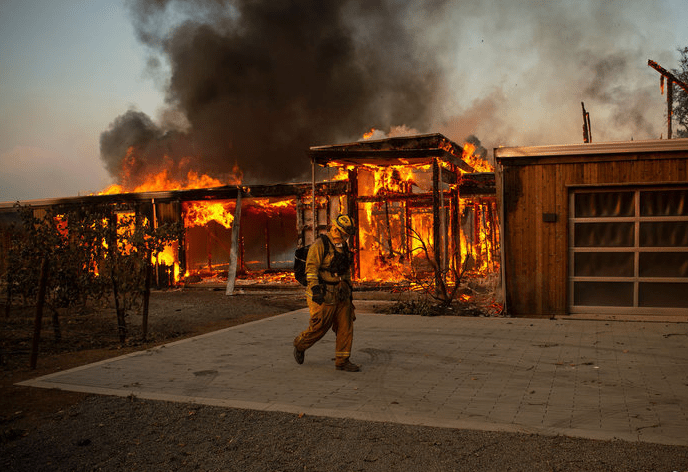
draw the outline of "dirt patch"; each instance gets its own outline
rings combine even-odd
[[[43,319],[37,369],[29,369],[35,312],[34,307],[12,307],[8,317],[2,319],[0,387],[0,428],[8,434],[45,415],[59,411],[87,397],[80,393],[20,387],[13,385],[24,380],[114,357],[173,341],[260,319],[305,307],[305,299],[302,290],[291,290],[256,292],[247,291],[234,296],[226,296],[222,288],[195,288],[151,292],[147,339],[142,339],[142,319],[140,314],[127,317],[127,341],[123,344],[119,342],[115,312],[111,307],[60,316],[61,340],[56,342],[50,313],[46,310]]]
[[[502,316],[501,306],[497,308],[490,306],[482,306],[467,302],[457,301],[451,304],[447,305],[426,300],[405,300],[395,302],[386,306],[381,306],[379,312],[387,314],[402,314],[426,316],[470,316],[474,317],[483,316]]]

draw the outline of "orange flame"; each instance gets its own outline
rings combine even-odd
[[[476,172],[494,172],[494,167],[488,162],[484,159],[474,154],[476,148],[474,144],[466,142],[463,147],[462,158],[468,164],[475,169]]]
[[[184,207],[184,223],[186,227],[200,226],[204,226],[212,220],[230,230],[234,219],[231,206],[235,206],[227,202],[187,202]]]
[[[363,140],[367,140],[371,139],[375,132],[376,131],[375,128],[371,128],[370,131],[367,132],[363,134]]]
[[[166,246],[164,250],[160,253],[157,256],[152,262],[159,264],[163,264],[169,267],[173,267],[173,281],[178,282],[180,278],[180,268],[179,261],[177,257],[177,243],[172,243],[174,244]]]
[[[257,198],[251,200],[249,204],[252,206],[260,208],[263,212],[269,215],[277,215],[281,209],[291,207],[295,207],[295,202],[289,199],[276,201],[272,202],[267,198]]]
[[[141,192],[171,190],[178,190],[204,188],[218,187],[226,184],[219,180],[204,174],[200,175],[194,171],[188,171],[185,181],[176,180],[169,175],[169,171],[166,169],[156,174],[149,175],[144,182],[130,189],[128,189],[119,184],[115,184],[111,185],[97,194],[102,195],[107,195],[130,192]]]
[[[360,279],[364,281],[385,282],[408,282],[411,287],[421,288],[415,280],[416,274],[432,272],[435,246],[432,208],[428,208],[428,196],[432,189],[431,165],[405,165],[392,166],[363,165],[356,167],[358,176],[358,197],[364,197],[357,204],[359,229],[358,238]],[[451,185],[444,183],[441,191],[444,211],[444,231],[439,242],[441,247],[447,241],[461,246],[452,250],[456,254],[442,254],[450,259],[458,257],[460,251],[462,262],[470,255],[473,264],[471,271],[492,271],[499,262],[491,261],[489,256],[498,237],[491,239],[498,229],[491,219],[485,217],[487,207],[482,202],[460,200],[459,208],[453,208],[449,197]],[[236,167],[228,183],[194,171],[188,171],[183,179],[175,179],[173,175],[180,175],[174,165],[148,177],[142,184],[128,185],[136,167],[135,151],[131,147],[123,164],[123,185],[113,185],[101,193],[110,194],[128,191],[141,192],[157,190],[175,190],[216,187],[241,183],[241,171]],[[213,221],[227,229],[233,227],[235,202],[228,200],[185,202],[182,207],[184,224],[186,228],[204,226]],[[248,198],[243,202],[249,210],[253,208],[272,217],[279,214],[282,209],[296,207],[295,199]],[[464,143],[461,158],[479,172],[491,172],[495,169],[483,157],[475,155],[476,147],[470,143]],[[174,243],[157,256],[156,263],[174,267],[174,279],[179,280],[178,243]],[[346,180],[354,166],[338,166],[337,174],[330,180]],[[252,281],[279,281],[282,276],[254,274]],[[461,214],[460,223],[453,227],[449,223],[454,214]],[[209,262],[207,266],[216,277],[222,264],[215,267]],[[377,133],[374,127],[362,139],[372,139]],[[464,228],[464,219],[471,221],[470,228]],[[340,208],[346,205],[340,199]],[[467,207],[470,212],[462,213]]]
[[[107,195],[131,192],[141,192],[171,190],[179,190],[218,187],[225,185],[239,185],[244,175],[237,165],[233,166],[232,175],[224,182],[216,178],[190,170],[183,173],[182,169],[188,165],[189,159],[183,159],[177,164],[173,163],[168,157],[163,165],[163,169],[156,173],[146,175],[143,182],[136,184],[131,183],[136,181],[137,149],[131,145],[122,161],[122,169],[120,173],[120,183],[111,185],[97,194],[102,195]],[[173,177],[170,169],[175,170],[174,174],[186,175],[180,179]]]

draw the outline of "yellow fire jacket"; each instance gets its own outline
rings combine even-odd
[[[324,244],[321,238],[317,238],[315,242],[310,246],[306,260],[307,296],[312,299],[312,288],[322,280],[326,288],[326,293],[324,303],[328,305],[333,305],[344,299],[348,300],[351,294],[351,269],[349,267],[344,274],[339,274],[335,275],[328,270],[336,252],[343,253],[343,243],[338,248],[334,241],[334,237],[328,232],[326,236],[329,240],[329,250],[326,255]],[[339,297],[336,296],[339,290]]]

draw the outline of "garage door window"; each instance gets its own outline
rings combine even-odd
[[[688,310],[688,188],[637,188],[633,189],[576,190],[571,193],[570,244],[570,312],[619,312],[656,313]]]

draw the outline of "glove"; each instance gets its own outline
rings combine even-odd
[[[324,285],[318,284],[319,285],[314,285],[311,289],[313,302],[314,302],[320,305],[320,304],[324,303],[326,291],[326,287]]]

